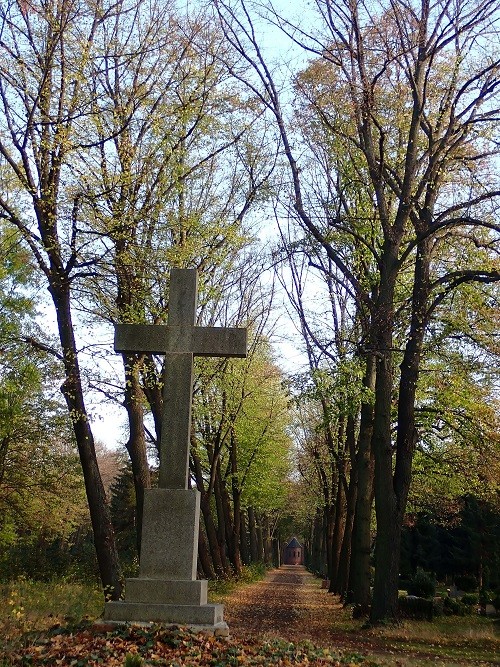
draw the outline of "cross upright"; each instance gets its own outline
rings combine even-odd
[[[193,269],[172,269],[170,275],[169,311],[166,325],[119,324],[115,328],[115,352],[165,354],[162,423],[160,446],[160,464],[159,487],[169,489],[188,489],[188,482],[193,374],[193,356],[236,357],[247,357],[247,331],[242,328],[200,327],[195,325],[197,304],[197,271]]]

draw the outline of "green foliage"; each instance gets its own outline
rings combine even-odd
[[[497,318],[486,302],[496,303],[493,288],[480,290],[473,308],[470,285],[465,297],[460,291],[455,295],[454,307],[468,311],[458,318],[442,313],[442,321],[437,321],[432,328],[433,339],[429,346],[419,384],[417,412],[421,440],[414,459],[412,486],[409,501],[412,510],[446,514],[459,498],[470,495],[492,504],[498,503],[498,494],[500,474],[499,405],[496,395],[494,374],[490,369],[496,366],[494,337],[487,336]]]
[[[224,68],[216,54],[221,47],[221,37],[201,10],[194,16],[184,16],[169,2],[158,15],[158,8],[142,3],[133,21],[117,22],[111,29],[112,38],[101,34],[100,48],[113,59],[118,74],[112,87],[100,63],[100,51],[88,61],[89,76],[84,98],[93,101],[83,138],[75,127],[75,138],[86,145],[74,162],[80,176],[79,186],[84,193],[81,205],[81,223],[94,238],[95,243],[82,251],[92,260],[98,247],[105,256],[109,245],[115,248],[112,266],[106,260],[97,263],[96,274],[87,279],[87,296],[84,306],[92,319],[96,313],[108,321],[164,323],[167,315],[169,268],[199,266],[202,283],[204,270],[213,278],[231,272],[237,255],[254,240],[245,228],[239,210],[263,195],[256,185],[266,182],[265,161],[257,148],[259,140],[247,121],[244,102],[235,86],[226,86]],[[131,4],[126,2],[121,10],[126,13]],[[145,57],[148,63],[146,76],[144,65]],[[100,149],[107,140],[105,152]]]
[[[428,596],[417,596],[413,593],[409,596],[401,596],[398,601],[398,606],[399,612],[403,618],[407,618],[433,621],[435,611],[434,606],[434,601],[426,598]]]
[[[473,607],[478,605],[479,603],[479,596],[478,594],[470,593],[466,593],[466,594],[462,596],[461,601],[463,604],[469,607]]]
[[[0,585],[0,635],[6,639],[12,638],[20,632],[32,631],[40,631],[59,622],[64,622],[78,623],[87,618],[95,618],[102,613],[103,595],[97,584],[68,582],[64,579],[56,579],[46,582],[35,581],[22,577]]]
[[[500,541],[500,515],[497,506],[473,496],[466,496],[444,506],[437,505],[435,513],[424,513],[413,515],[412,525],[403,528],[402,543],[401,574],[407,579],[418,567],[432,569],[441,582],[451,577],[460,589],[469,592],[477,592],[479,572],[483,573],[483,586],[495,588],[498,584]]]
[[[408,590],[408,594],[411,595],[423,598],[431,598],[435,595],[436,589],[436,582],[434,576],[418,567],[416,572],[409,582]]]
[[[26,342],[42,334],[32,323],[36,310],[28,289],[36,283],[29,259],[18,237],[0,227],[0,528],[0,578],[4,579],[23,574],[46,579],[67,572],[72,559],[71,554],[80,538],[75,535],[78,528],[88,532],[83,483],[77,455],[68,444],[71,440],[69,424],[58,389],[61,368],[42,350]],[[48,346],[51,341],[45,336]]]
[[[478,583],[477,579],[474,575],[466,574],[462,574],[454,578],[455,583],[458,588],[466,593],[472,593],[478,589]]]
[[[234,487],[241,495],[242,507],[253,506],[256,510],[272,511],[283,507],[287,492],[286,481],[290,473],[291,463],[290,453],[291,441],[287,431],[289,417],[287,397],[283,387],[281,371],[273,361],[267,341],[257,342],[255,350],[246,361],[229,361],[222,372],[214,373],[214,362],[206,360],[198,363],[199,372],[198,380],[200,391],[195,401],[196,437],[197,452],[203,458],[207,470],[219,463],[224,471],[224,482],[230,492]],[[218,460],[213,457],[213,451],[218,452]]]
[[[14,577],[28,577],[36,581],[46,582],[58,577],[77,582],[97,581],[98,572],[92,534],[88,527],[83,523],[79,530],[63,537],[56,536],[35,531],[31,534],[16,534],[14,542],[3,549],[0,560],[0,581],[8,581]]]
[[[445,597],[443,605],[443,611],[445,615],[464,616],[468,613],[470,613],[470,608],[463,604],[460,599],[455,598]]]
[[[388,549],[377,549],[377,570],[384,575],[375,578],[375,616],[393,603],[395,590],[388,596],[392,532],[399,519],[385,500],[390,488],[405,501],[413,454],[407,445],[417,432],[423,455],[435,462],[432,480],[417,468],[415,500],[428,507],[439,500],[438,484],[447,489],[446,500],[466,494],[498,494],[498,404],[495,383],[488,383],[486,368],[498,368],[498,345],[491,324],[498,324],[498,283],[491,289],[473,283],[464,287],[464,299],[457,284],[463,281],[498,281],[498,214],[497,134],[488,115],[473,140],[449,141],[449,133],[468,126],[467,116],[485,109],[482,91],[471,95],[462,107],[462,86],[483,77],[496,47],[476,53],[477,30],[489,35],[492,16],[486,5],[475,5],[477,23],[473,27],[463,15],[463,2],[453,8],[457,39],[456,49],[439,45],[441,29],[449,18],[412,3],[380,3],[373,12],[358,3],[328,3],[328,11],[315,16],[324,30],[301,31],[301,42],[319,56],[311,60],[295,78],[294,143],[298,128],[302,141],[296,152],[291,148],[288,155],[295,188],[292,194],[298,225],[322,250],[307,253],[308,263],[336,284],[341,283],[351,312],[371,307],[362,332],[356,332],[360,350],[385,342],[375,353],[394,374],[378,372],[375,426],[376,490],[379,536]],[[330,356],[333,345],[322,333],[329,326],[339,338],[340,311],[325,298],[323,311],[301,323],[302,329],[314,329],[308,343],[317,357]],[[451,396],[448,367],[442,363],[442,374],[432,368],[432,354],[441,349],[441,332],[453,351],[459,348],[470,363],[470,375],[462,380],[464,391]],[[485,449],[494,472],[485,481],[470,460],[480,460]],[[413,421],[414,398],[409,387],[416,387],[418,379],[436,388],[416,399],[416,425]],[[419,53],[409,32],[401,29],[406,19],[425,34]],[[483,327],[479,313],[490,298],[497,311]],[[482,346],[488,338],[493,364],[486,363]],[[485,157],[484,146],[489,144],[491,152],[481,166],[475,161]],[[477,178],[473,184],[467,174],[466,161]],[[460,466],[460,480],[454,482],[455,462]],[[452,110],[455,106],[465,109],[460,120]],[[496,108],[496,91],[489,89],[491,104]],[[470,213],[477,203],[473,233]],[[421,352],[418,338],[428,332]],[[481,384],[481,401],[473,388],[476,384]],[[378,305],[388,305],[386,312],[377,312]],[[410,335],[410,323],[420,322]],[[456,298],[460,317],[454,318]],[[443,319],[453,325],[441,328]],[[488,429],[487,411],[493,418]],[[439,393],[448,394],[440,404]],[[475,309],[463,307],[475,301]]]
[[[210,580],[208,584],[209,596],[211,602],[222,602],[224,598],[240,586],[257,582],[263,580],[269,568],[263,563],[259,562],[243,566],[240,576],[226,579],[220,579]]]

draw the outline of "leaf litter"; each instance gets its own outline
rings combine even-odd
[[[23,644],[9,651],[0,649],[0,667],[47,665],[51,667],[95,667],[99,665],[127,667],[181,667],[185,666],[234,667],[245,665],[269,665],[307,667],[317,665],[375,667],[381,665],[403,666],[424,665],[480,665],[493,664],[470,659],[464,654],[460,660],[440,662],[438,654],[430,655],[428,645],[425,652],[410,650],[369,632],[355,631],[351,621],[343,627],[346,612],[335,597],[320,588],[318,580],[302,568],[286,566],[268,573],[266,580],[238,588],[224,598],[225,616],[230,628],[231,638],[224,639],[193,632],[184,627],[141,626],[125,625],[115,628],[104,622],[100,624],[84,623],[77,627],[54,626],[49,632],[25,634]]]

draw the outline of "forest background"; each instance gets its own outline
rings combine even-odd
[[[277,560],[281,541],[296,532],[306,543],[311,567],[329,577],[331,590],[343,595],[376,620],[396,615],[399,583],[423,565],[442,578],[470,577],[481,590],[495,592],[499,570],[498,239],[499,18],[495,3],[483,0],[362,3],[315,0],[301,21],[261,3],[215,2],[201,6],[135,1],[11,0],[0,9],[0,216],[1,220],[0,399],[0,535],[2,576],[98,576],[110,598],[122,595],[122,575],[137,568],[143,491],[155,483],[162,402],[162,358],[123,354],[117,374],[111,340],[113,323],[165,323],[168,313],[169,268],[197,267],[200,277],[199,324],[248,327],[251,335],[247,361],[197,360],[190,464],[192,485],[201,491],[200,573],[211,578],[238,575],[244,563]],[[112,412],[123,406],[129,423],[123,456],[103,451],[95,442],[90,405],[97,393]],[[283,369],[271,344],[283,293],[308,366],[296,373]],[[277,60],[275,34],[291,45],[284,60]]]

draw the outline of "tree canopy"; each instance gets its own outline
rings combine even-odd
[[[170,268],[197,268],[201,282],[197,322],[207,326],[248,326],[251,341],[247,361],[199,360],[195,368],[190,483],[201,496],[199,571],[207,576],[230,576],[251,561],[277,559],[291,497],[301,502],[289,515],[297,518],[314,568],[329,576],[330,588],[377,621],[397,615],[401,548],[406,554],[408,528],[431,515],[434,522],[498,511],[499,438],[498,363],[500,50],[498,9],[495,0],[339,0],[317,0],[305,5],[301,21],[267,3],[219,0],[186,8],[175,2],[35,0],[6,3],[0,10],[0,502],[4,509],[0,537],[6,543],[43,517],[41,531],[64,537],[85,520],[79,500],[85,489],[102,585],[117,600],[122,590],[120,551],[132,565],[140,549],[143,496],[156,481],[156,456],[162,428],[163,358],[149,353],[113,353],[113,324],[163,324],[168,318]],[[125,410],[129,428],[124,444],[130,461],[114,484],[112,510],[99,466],[89,407],[97,392],[112,411]],[[273,339],[279,293],[286,300],[288,330],[296,330],[303,355],[303,369],[285,369]],[[266,45],[266,29],[290,49],[288,63]]]

